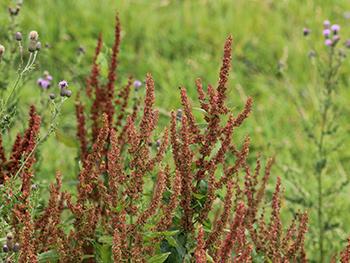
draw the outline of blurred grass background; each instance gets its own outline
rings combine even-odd
[[[142,81],[148,71],[152,73],[156,83],[157,105],[166,112],[179,107],[178,86],[185,86],[196,106],[195,78],[201,77],[204,83],[217,83],[224,40],[230,33],[234,39],[233,66],[230,79],[229,104],[233,109],[241,109],[247,96],[252,96],[255,102],[253,114],[240,131],[240,135],[251,134],[253,155],[260,151],[265,156],[276,156],[277,163],[274,169],[273,178],[281,175],[288,195],[293,195],[295,179],[312,190],[312,176],[313,155],[303,130],[297,105],[301,107],[307,117],[312,119],[318,104],[314,98],[317,94],[320,83],[308,55],[311,48],[325,49],[322,36],[322,22],[327,19],[342,26],[342,41],[350,36],[349,21],[350,2],[346,0],[321,0],[317,1],[305,0],[219,0],[215,1],[203,0],[165,0],[159,1],[137,0],[122,1],[108,0],[29,0],[24,2],[19,19],[22,32],[38,30],[43,45],[47,43],[50,48],[44,48],[40,55],[40,64],[31,83],[25,86],[22,91],[19,121],[26,120],[27,105],[34,103],[39,104],[40,91],[34,81],[47,69],[56,81],[67,79],[75,95],[84,88],[84,77],[88,74],[97,36],[102,31],[106,51],[112,45],[115,12],[119,12],[122,26],[122,42],[118,72],[118,87],[125,83],[129,74]],[[62,143],[53,136],[41,148],[44,158],[39,162],[40,170],[36,176],[41,180],[51,180],[56,170],[62,171],[66,181],[73,184],[76,175],[75,162],[77,149]],[[334,176],[349,170],[349,141],[346,136],[349,130],[348,120],[349,112],[349,60],[343,68],[339,95],[336,100],[342,112],[339,120],[343,129],[344,145],[335,158]],[[70,100],[64,105],[59,132],[75,141],[75,124],[74,101]],[[7,7],[13,2],[6,0],[1,2],[0,22],[8,19]],[[349,203],[342,201],[348,198],[349,189],[338,197],[344,210],[349,211]],[[350,218],[346,212],[338,217],[348,233]],[[302,35],[303,27],[311,28],[312,34],[307,40]],[[84,47],[86,55],[77,55],[78,47]],[[338,235],[342,240],[347,236],[339,231]]]

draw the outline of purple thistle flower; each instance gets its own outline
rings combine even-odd
[[[41,81],[39,85],[40,87],[44,89],[48,89],[49,88],[51,84],[50,81],[49,81],[45,79],[41,80]]]
[[[60,84],[58,84],[61,89],[67,88],[68,86],[68,82],[64,80],[63,80],[58,83]]]
[[[327,38],[330,36],[331,32],[331,30],[329,29],[324,29],[323,31],[323,35]]]
[[[140,88],[142,86],[142,82],[139,80],[135,80],[133,84],[136,89]]]
[[[340,26],[336,24],[335,24],[331,26],[331,29],[335,35],[336,34],[340,31]]]
[[[325,20],[323,23],[325,29],[329,29],[329,28],[331,24],[329,20]]]
[[[325,40],[325,45],[328,46],[332,46],[333,44],[332,40],[328,39]]]

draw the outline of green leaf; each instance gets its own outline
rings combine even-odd
[[[169,236],[165,237],[165,238],[169,244],[170,245],[174,247],[177,247],[177,243],[176,239],[172,236]]]
[[[147,262],[150,263],[163,263],[168,257],[168,256],[172,253],[168,252],[166,253],[165,253],[153,256],[151,258],[147,259]]]
[[[58,262],[59,258],[59,257],[58,253],[54,250],[51,250],[44,252],[38,255],[38,261],[41,263],[49,262],[51,263]]]

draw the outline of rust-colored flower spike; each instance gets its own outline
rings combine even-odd
[[[121,238],[118,229],[114,229],[113,240],[113,244],[112,248],[113,258],[114,262],[122,262],[122,251]]]
[[[87,132],[85,126],[85,120],[84,107],[82,103],[78,100],[77,99],[75,107],[76,107],[77,129],[77,133],[76,134],[80,142],[80,158],[82,162],[86,157],[88,153],[87,146],[88,148],[87,136]]]
[[[243,122],[249,115],[251,113],[253,102],[253,100],[250,96],[247,100],[243,111],[239,113],[237,117],[234,121],[234,125],[235,127],[239,127]]]
[[[219,84],[218,82],[217,93],[218,93],[217,98],[218,109],[223,113],[227,112],[227,108],[224,106],[224,102],[226,98],[227,84],[228,80],[229,72],[231,68],[231,62],[232,56],[231,58],[232,46],[232,38],[230,35],[226,40],[224,47],[224,52],[222,64],[220,71]]]
[[[180,171],[182,178],[181,186],[182,184],[181,195],[182,199],[180,203],[184,211],[182,219],[182,224],[183,228],[187,231],[192,231],[193,227],[192,222],[193,210],[191,206],[192,194],[192,185],[193,175],[191,169],[193,154],[190,148],[190,137],[188,123],[186,115],[182,116],[182,122],[180,134],[181,142],[182,142],[180,150],[180,157],[178,157],[179,161],[177,164],[177,168]]]
[[[140,128],[139,133],[140,131],[141,138],[143,141],[148,142],[150,138],[151,134],[155,128],[157,124],[158,118],[158,112],[154,110],[153,111],[153,107],[155,102],[155,88],[153,79],[151,74],[147,74],[146,79],[146,93],[144,102],[144,106],[143,115],[140,124]]]
[[[185,88],[181,88],[181,102],[184,109],[184,111],[188,120],[189,128],[190,132],[193,137],[194,142],[198,142],[201,140],[200,135],[200,131],[198,127],[197,126],[194,116],[192,112],[192,108],[189,101],[186,90]]]
[[[225,239],[220,245],[218,250],[216,254],[216,262],[225,263],[230,258],[230,254],[232,250],[234,247],[235,242],[238,240],[239,234],[244,234],[244,230],[240,233],[242,226],[244,229],[244,219],[246,210],[244,204],[240,202],[237,206],[237,208],[235,213],[235,217],[231,224],[230,228],[230,232],[226,235]]]
[[[299,262],[307,262],[306,253],[305,255],[304,246],[305,236],[307,232],[308,228],[308,216],[306,212],[305,212],[298,217],[299,225],[299,227],[291,245],[285,254],[285,260],[294,260],[299,259]],[[292,237],[291,240],[292,242]]]
[[[112,52],[109,69],[108,75],[107,92],[106,111],[110,125],[112,125],[112,120],[114,112],[114,106],[113,102],[114,94],[114,88],[116,77],[116,71],[118,63],[118,57],[120,45],[121,37],[121,27],[119,17],[117,13],[116,17],[115,36],[115,38],[114,43],[112,48]]]
[[[103,116],[103,126],[100,130],[99,134],[92,148],[92,152],[88,155],[83,165],[83,168],[79,175],[78,192],[78,202],[81,202],[87,198],[92,198],[93,192],[97,185],[98,178],[100,174],[99,168],[99,163],[103,154],[105,150],[105,145],[109,132],[107,116],[105,113]]]
[[[31,105],[29,113],[29,118],[28,127],[25,132],[22,139],[19,134],[15,142],[9,162],[8,169],[9,176],[16,173],[20,167],[21,163],[21,158],[27,159],[24,168],[28,169],[34,164],[35,160],[34,154],[30,153],[33,151],[36,144],[39,133],[41,120],[40,116],[36,112],[35,106]]]
[[[128,79],[128,83],[121,89],[118,95],[118,99],[115,102],[116,105],[119,105],[117,120],[115,125],[114,128],[118,130],[119,129],[120,129],[122,125],[122,121],[125,119],[127,107],[128,107],[129,98],[132,84],[133,84],[132,79],[133,81],[132,77],[129,77]]]
[[[92,94],[92,89],[95,89],[99,87],[99,81],[100,69],[97,61],[98,59],[98,57],[101,51],[102,45],[102,34],[100,33],[98,38],[97,43],[95,50],[95,54],[94,54],[91,72],[89,77],[86,82],[86,92],[89,98]]]
[[[281,201],[281,181],[280,177],[278,177],[274,193],[273,192],[272,203],[272,209],[269,227],[269,232],[271,236],[271,247],[276,248],[280,246],[281,238],[282,225],[280,217]],[[277,249],[271,249],[273,253],[277,253],[279,252],[275,250]]]
[[[199,226],[199,227],[197,239],[197,245],[195,251],[195,257],[196,263],[205,263],[207,262],[206,257],[206,252],[204,248],[204,231],[202,225]]]
[[[50,195],[48,204],[41,216],[36,219],[34,223],[35,230],[37,231],[38,235],[35,239],[35,246],[39,251],[44,250],[49,246],[57,244],[59,241],[59,237],[62,233],[62,231],[59,227],[61,218],[61,214],[64,208],[65,194],[61,193],[62,181],[62,176],[58,171],[56,174],[56,183],[50,185]]]
[[[234,186],[232,181],[227,182],[227,190],[224,202],[223,212],[222,213],[214,225],[214,226],[206,241],[205,246],[207,248],[208,248],[217,241],[221,237],[228,222],[229,221],[230,213],[232,207],[233,187]]]
[[[139,215],[133,228],[139,227],[144,225],[148,219],[156,213],[158,208],[159,208],[163,195],[165,188],[166,180],[168,175],[163,171],[159,171],[157,179],[156,185],[153,191],[153,196],[151,201],[147,209]]]
[[[344,249],[340,254],[340,262],[343,263],[349,263],[350,261],[350,238],[348,238],[347,246]]]
[[[178,206],[179,202],[179,198],[181,190],[181,182],[182,178],[181,177],[181,173],[178,171],[175,172],[175,177],[173,181],[172,188],[172,193],[170,199],[170,200],[167,206],[163,207],[163,215],[158,223],[155,228],[159,231],[164,231],[170,227],[171,225],[175,210]]]

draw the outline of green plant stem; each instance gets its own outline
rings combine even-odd
[[[325,93],[324,105],[323,109],[321,113],[321,126],[320,135],[319,139],[317,143],[317,152],[319,165],[316,165],[317,188],[318,202],[317,214],[318,224],[319,232],[318,230],[319,250],[319,262],[323,263],[325,258],[324,241],[324,236],[325,228],[324,230],[323,199],[323,172],[326,166],[327,160],[327,155],[324,148],[324,144],[328,120],[328,116],[331,105],[332,99],[333,84],[332,80],[333,76],[337,74],[338,67],[333,67],[334,48],[332,47],[329,53],[329,57],[328,70],[324,83]]]
[[[27,63],[23,70],[19,73],[11,90],[9,95],[6,99],[2,106],[2,107],[0,115],[1,119],[3,116],[5,111],[6,111],[10,100],[17,89],[26,72],[30,70],[30,69],[33,65],[36,59],[37,55],[37,51],[33,53],[30,53],[30,55]]]

